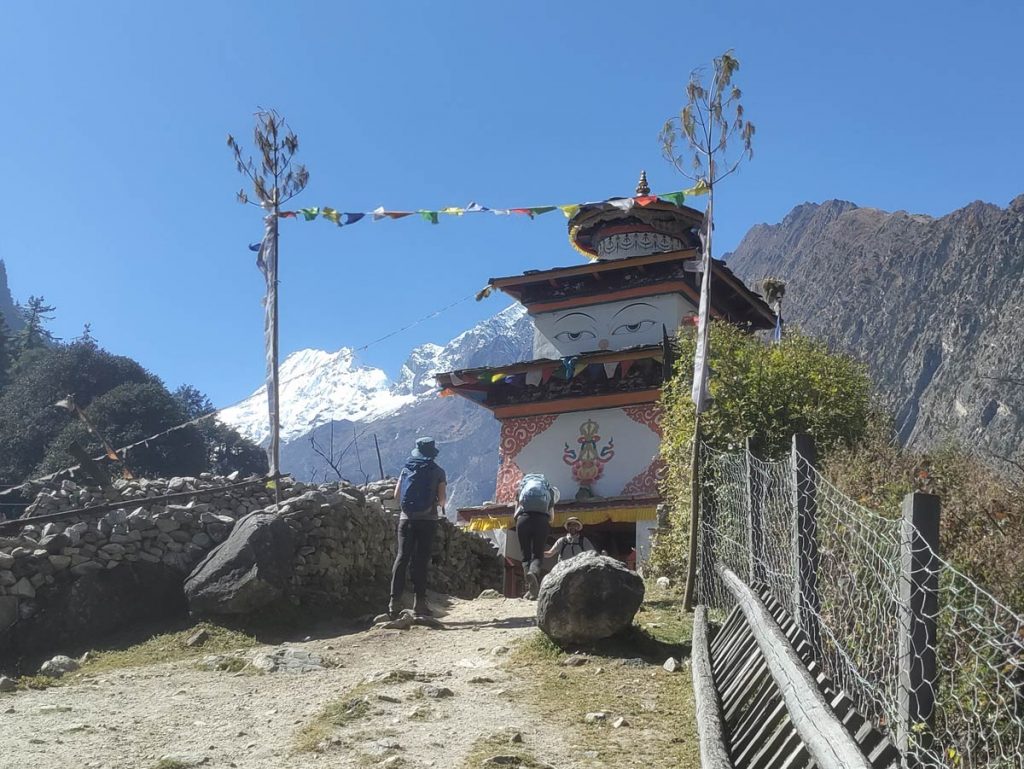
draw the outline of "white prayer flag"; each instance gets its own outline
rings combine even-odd
[[[711,273],[709,256],[705,254],[702,258],[703,262],[703,271],[697,323],[697,341],[694,362],[694,370],[691,396],[695,406],[696,413],[700,414],[707,410],[711,400],[708,388],[708,345],[710,289],[710,281]]]

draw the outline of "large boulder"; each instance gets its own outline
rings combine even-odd
[[[275,514],[257,512],[240,519],[226,540],[212,550],[187,578],[184,587],[190,611],[194,614],[222,614],[241,615],[250,614],[282,598],[293,574],[293,561],[295,554],[295,534],[284,519]]]
[[[558,644],[583,644],[605,639],[629,627],[644,598],[644,584],[642,579],[618,560],[588,551],[568,560],[558,563],[544,579],[540,588],[537,605],[537,621],[542,631]]]

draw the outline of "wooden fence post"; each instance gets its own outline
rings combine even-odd
[[[937,496],[916,492],[904,497],[902,509],[901,564],[899,612],[900,624],[899,653],[899,720],[897,724],[897,745],[908,769],[929,765],[927,760],[921,758],[917,752],[931,747],[936,696],[937,669],[936,660],[938,596],[938,563],[940,502]]]
[[[820,598],[817,581],[820,559],[817,536],[817,491],[814,471],[816,464],[816,449],[813,437],[808,434],[799,433],[793,435],[792,448],[792,464],[795,529],[793,536],[796,561],[796,583],[794,591],[794,605],[796,609],[798,622],[806,634],[817,659],[821,660],[820,609]]]
[[[748,524],[750,536],[750,562],[749,577],[752,583],[764,583],[767,579],[765,557],[764,530],[764,502],[763,498],[764,488],[761,476],[753,464],[753,441],[749,436],[746,440],[746,489],[748,504]]]

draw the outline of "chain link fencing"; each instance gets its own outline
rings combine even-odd
[[[701,510],[698,600],[712,610],[730,611],[734,598],[717,577],[716,566],[721,564],[754,586],[764,585],[809,634],[819,662],[835,684],[854,700],[860,710],[900,748],[907,766],[959,769],[1021,769],[1024,765],[1024,619],[943,558],[898,512],[885,515],[869,510],[842,493],[799,453],[772,462],[757,458],[748,451],[723,452],[704,446],[701,452]],[[908,571],[909,558],[928,564],[928,577],[937,582],[927,601],[920,601],[919,573]],[[924,714],[913,717],[908,701],[923,703]]]

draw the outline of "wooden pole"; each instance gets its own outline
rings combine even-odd
[[[931,748],[936,697],[937,671],[936,653],[938,598],[938,563],[940,502],[937,496],[916,492],[905,496],[902,508],[901,566],[899,613],[899,719],[897,725],[897,746],[908,769],[932,765],[919,753]]]
[[[697,545],[699,533],[700,498],[701,493],[699,472],[700,468],[699,455],[699,450],[701,438],[701,414],[698,413],[695,418],[693,439],[691,455],[691,488],[690,503],[691,509],[689,533],[689,548],[686,583],[684,592],[683,607],[685,611],[692,611],[694,603],[694,596],[696,584],[697,554]]]
[[[381,481],[385,480],[385,474],[383,469],[381,457],[378,440],[375,432],[373,435],[376,453],[377,457]]]

